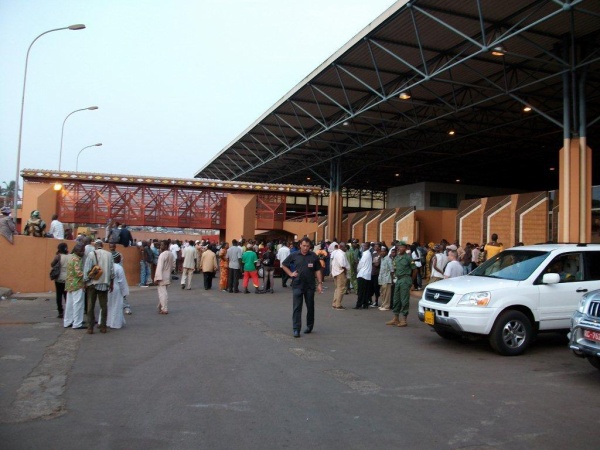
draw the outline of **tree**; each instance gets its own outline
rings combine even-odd
[[[0,186],[0,195],[2,198],[3,206],[13,206],[13,201],[15,186],[15,181],[11,181],[8,183],[4,181],[2,183],[3,186]]]

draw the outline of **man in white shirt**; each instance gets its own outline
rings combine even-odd
[[[189,241],[184,243],[183,256],[183,271],[181,279],[181,289],[185,289],[190,290],[191,288],[192,279],[196,266],[196,260],[197,252],[193,241]]]
[[[346,284],[347,278],[346,273],[351,269],[345,254],[346,246],[343,242],[338,248],[337,244],[330,256],[331,260],[331,274],[334,280],[335,286],[332,308],[336,310],[342,310],[346,309],[342,305],[342,301],[346,288]]]
[[[242,249],[238,245],[237,240],[233,239],[232,244],[227,251],[226,256],[228,263],[228,284],[227,289],[229,293],[239,293],[239,282],[241,263],[242,253]]]
[[[52,235],[54,239],[64,239],[64,229],[63,224],[58,220],[58,216],[59,215],[55,214],[52,217],[52,221],[48,233]]]
[[[369,244],[363,243],[361,245],[362,255],[357,266],[357,280],[358,284],[357,289],[358,297],[356,305],[353,309],[369,309],[370,291],[370,283],[372,271],[372,255],[369,249]]]
[[[276,258],[280,263],[280,267],[285,259],[289,256],[290,252],[290,250],[288,246],[287,246],[285,242],[283,242],[280,248],[277,253]],[[281,270],[282,283],[282,287],[286,288],[289,277],[284,270]]]
[[[446,279],[451,278],[458,277],[463,275],[463,268],[458,259],[458,254],[457,250],[448,250],[448,263],[444,271],[444,278]]]

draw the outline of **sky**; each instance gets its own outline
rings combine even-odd
[[[0,182],[14,180],[16,172],[21,100],[27,48],[38,35],[46,31],[75,24],[86,24],[86,30],[49,32],[36,41],[30,51],[25,94],[20,169],[58,170],[62,129],[64,124],[61,171],[75,171],[78,153],[86,146],[102,143],[102,147],[90,147],[80,153],[78,170],[88,172],[190,178],[299,82],[395,2],[390,0],[85,0],[0,0]],[[64,122],[70,112],[98,105],[98,110],[75,112]]]

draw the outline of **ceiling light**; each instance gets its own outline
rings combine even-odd
[[[343,126],[349,126],[349,122],[348,121],[344,121],[343,124]]]
[[[454,180],[458,183],[462,180],[459,179]]]
[[[306,180],[309,181],[311,180],[311,177],[306,177]]]
[[[399,94],[399,99],[404,100],[410,99],[411,98],[410,94],[406,93],[407,92],[403,92]]]
[[[452,136],[455,135],[455,130],[453,129],[451,129],[448,131],[448,135]]]
[[[549,170],[551,171],[555,171],[555,167],[550,167]]]
[[[494,56],[504,56],[506,52],[506,48],[501,44],[498,44],[492,48],[491,54]]]
[[[398,177],[401,175],[398,173],[396,173],[395,176]]]
[[[60,182],[56,182],[58,183],[55,183],[53,187],[54,191],[60,191],[62,188],[62,184]]]
[[[523,108],[523,112],[528,112],[532,111],[532,110],[531,106],[527,105],[526,104]]]

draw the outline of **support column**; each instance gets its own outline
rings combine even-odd
[[[575,139],[565,140],[565,146],[560,150],[559,179],[559,242],[591,242],[591,192],[592,188],[591,181],[592,177],[591,170],[591,149],[587,147],[585,138],[577,138]]]
[[[226,239],[230,244],[233,239],[239,240],[241,236],[245,239],[254,238],[255,234],[256,218],[256,211],[257,199],[255,194],[239,194],[228,194],[227,199],[226,214],[226,229],[225,231]]]
[[[335,237],[341,240],[342,223],[343,201],[341,183],[341,161],[339,157],[331,160],[330,173],[330,193],[328,211],[328,236],[324,237],[331,239]]]
[[[575,68],[576,56],[576,49],[568,47],[570,43],[565,41],[563,45],[563,57],[571,62],[572,69],[570,73],[564,72],[563,77],[563,147],[559,153],[559,203],[558,242],[591,242],[591,225],[592,155],[586,139],[587,126],[585,86],[587,78],[587,72],[585,68],[578,72]]]

